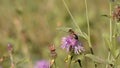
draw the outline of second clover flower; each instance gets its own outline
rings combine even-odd
[[[38,61],[35,65],[34,68],[50,68],[50,63],[46,60],[40,60],[42,61]]]

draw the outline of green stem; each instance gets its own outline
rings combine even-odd
[[[68,68],[70,68],[72,59],[73,59],[73,56],[71,56],[70,59],[70,61],[68,65]]]
[[[13,57],[11,53],[10,52],[10,58],[12,64],[13,62]]]
[[[90,37],[90,26],[88,13],[87,1],[85,0],[86,13],[87,24],[88,30],[88,43],[92,54],[93,49],[92,48]]]
[[[114,49],[114,51],[118,49],[117,45],[116,40],[119,34],[118,23],[118,22],[115,18],[114,28],[114,32],[113,33],[114,39],[111,40],[114,41],[113,45],[115,46],[113,47]],[[110,66],[113,68],[116,68],[117,66],[116,62],[117,64],[116,60],[118,60],[118,58],[120,54],[120,52],[117,56],[116,55],[114,59],[115,59],[114,65]]]
[[[112,21],[110,17],[110,42],[112,46]],[[111,2],[109,2],[109,6],[110,16],[112,16],[112,6]],[[111,52],[109,52],[108,59],[108,60],[112,59],[109,57],[111,56]]]
[[[86,17],[88,30],[88,44],[92,55],[93,54],[94,54],[91,43],[90,34],[90,24],[89,20],[88,11],[87,0],[85,0],[86,13]],[[97,67],[96,63],[94,61],[95,67],[96,68]]]
[[[11,51],[9,52],[11,64],[11,68],[15,68],[15,66],[12,53]]]
[[[110,43],[112,46],[112,22],[111,18],[109,19],[110,23]],[[111,2],[109,2],[109,6],[110,16],[112,16],[112,11],[111,13],[112,6]],[[108,60],[110,60],[111,53],[109,49]],[[106,68],[108,68],[109,65],[106,65]]]
[[[116,19],[114,24],[113,22],[114,25],[113,30],[114,28],[113,32],[112,36],[113,34],[113,37],[112,42],[113,40],[112,45],[114,45],[113,48],[115,51],[117,49],[117,45],[116,40],[119,32],[118,29],[117,22]]]
[[[112,45],[112,21],[110,17],[110,41]],[[109,5],[110,11],[109,9],[110,13],[110,16],[112,16],[112,11],[111,13],[112,5],[110,2]]]
[[[58,68],[56,66],[56,62],[54,58],[54,62],[55,68]]]
[[[108,61],[110,58],[110,51],[108,54]],[[106,68],[108,68],[108,66],[110,65],[106,64]]]
[[[85,0],[86,13],[86,17],[88,30],[88,41],[89,47],[93,47],[91,46],[90,37],[90,26],[88,13],[87,1]]]
[[[86,39],[86,35],[85,37],[82,32],[77,23],[70,11],[65,1],[66,0],[62,0],[65,7],[71,18],[75,27],[79,30],[80,34]]]

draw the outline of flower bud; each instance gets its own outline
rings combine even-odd
[[[57,54],[55,50],[56,50],[54,45],[50,45],[52,46],[49,46],[50,54],[52,58],[56,58],[57,56]]]
[[[9,43],[8,42],[7,48],[9,52],[12,52],[13,48],[13,46]]]

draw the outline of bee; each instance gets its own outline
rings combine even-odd
[[[49,47],[50,53],[52,58],[56,58],[57,56],[56,50],[54,45],[50,45]]]
[[[68,32],[70,33],[71,37],[72,35],[77,41],[78,39],[78,35],[71,29],[70,28]]]

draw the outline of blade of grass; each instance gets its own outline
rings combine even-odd
[[[73,22],[75,28],[76,27],[79,31],[81,35],[82,33],[82,35],[86,40],[86,35],[85,37],[78,25],[76,21],[70,11],[65,1],[66,0],[62,0],[65,7],[71,18]]]

